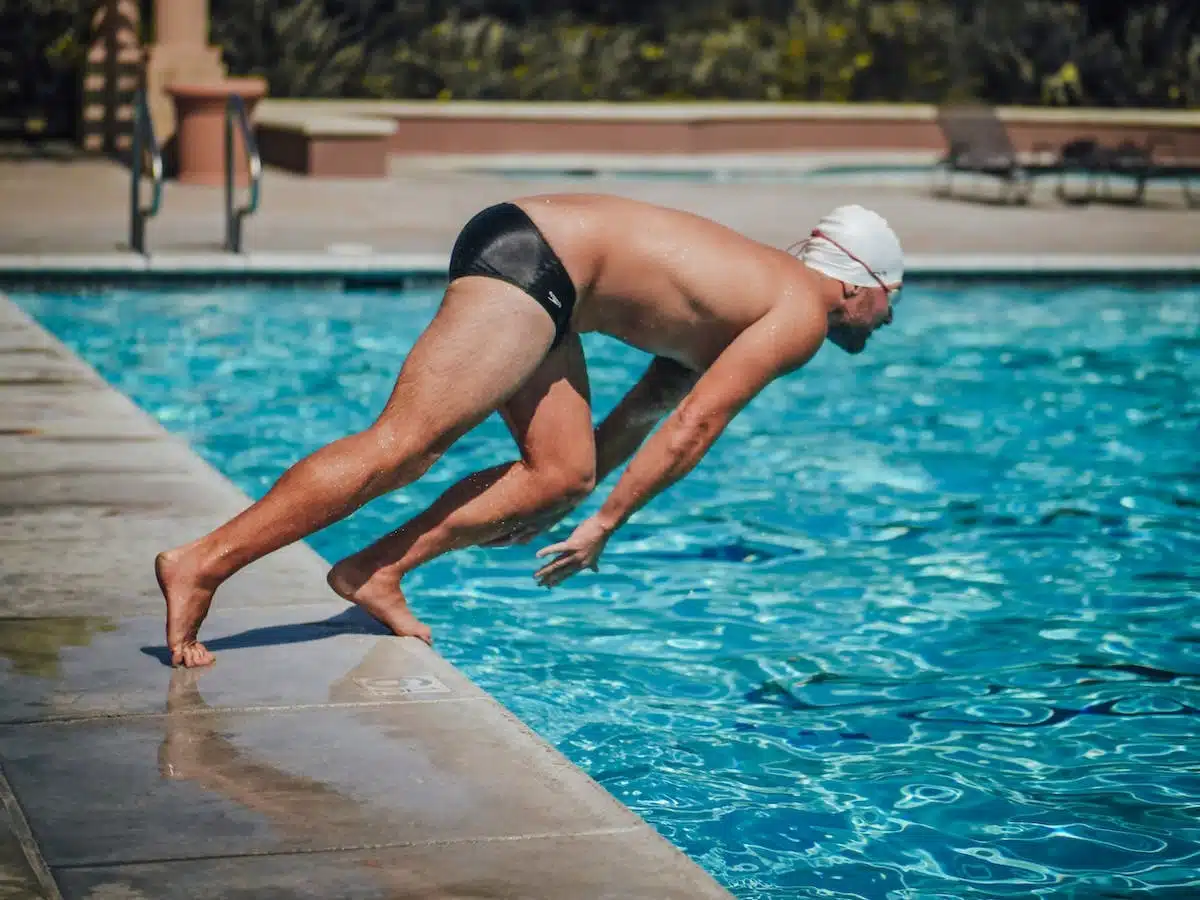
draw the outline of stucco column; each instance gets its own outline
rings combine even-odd
[[[201,48],[208,46],[209,28],[209,3],[205,0],[155,0],[154,8],[156,44],[180,47],[189,46]]]
[[[210,21],[208,0],[155,0],[153,25],[154,43],[147,48],[146,81],[151,114],[161,142],[166,143],[175,133],[174,105],[165,90],[171,83],[209,84],[221,81],[226,73],[219,48],[209,45]]]

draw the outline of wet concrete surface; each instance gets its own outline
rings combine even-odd
[[[0,296],[0,795],[9,799],[0,823],[0,900],[36,898],[461,898],[701,898],[729,896],[710,877],[422,642],[389,636],[369,617],[330,594],[323,580],[328,565],[303,544],[294,545],[244,570],[222,588],[203,633],[218,662],[206,671],[173,670],[166,662],[161,601],[151,568],[155,552],[204,533],[248,504],[247,498]]]
[[[279,709],[337,704],[374,704],[479,699],[487,696],[453,668],[427,654],[417,655],[410,641],[395,640],[359,609],[333,603],[245,609],[216,608],[205,625],[206,644],[222,657],[222,665],[200,671],[184,702],[164,684],[163,666],[168,662],[161,616],[72,615],[49,617],[0,619],[0,656],[8,662],[5,697],[0,702],[0,725],[125,715],[151,715],[202,710]]]
[[[131,900],[257,900],[286,897],[301,900],[327,900],[336,896],[375,900],[568,900],[572,898],[619,900],[634,896],[661,900],[699,900],[719,896],[695,887],[665,884],[653,871],[658,861],[652,849],[658,838],[639,829],[581,836],[549,836],[522,840],[426,844],[408,847],[282,856],[248,857],[109,867],[81,867],[57,873],[69,896]],[[573,859],[573,865],[563,866],[562,859]]]
[[[908,254],[964,254],[979,253],[1200,254],[1200,230],[1179,186],[1169,181],[1152,187],[1141,207],[1102,202],[1085,206],[1064,204],[1055,197],[1055,179],[1039,179],[1029,206],[1002,205],[965,198],[944,199],[934,196],[926,178],[904,183],[853,179],[815,183],[701,182],[662,180],[516,178],[428,167],[396,159],[389,176],[381,179],[313,179],[268,168],[265,175],[260,209],[245,222],[244,248],[247,253],[324,251],[332,245],[352,245],[378,253],[448,253],[461,226],[484,205],[526,195],[556,192],[606,192],[670,206],[707,216],[761,241],[784,247],[805,236],[821,215],[838,205],[858,202],[880,211],[896,228]],[[0,163],[0,254],[110,253],[129,249],[129,171],[110,161],[89,158],[65,163],[33,159]],[[161,213],[147,224],[147,251],[153,255],[219,254],[224,236],[223,189],[167,182]],[[994,180],[971,188],[964,178],[964,189],[984,198],[998,193]]]
[[[0,900],[43,900],[46,895],[42,890],[37,876],[26,854],[26,848],[19,837],[14,818],[5,804],[0,801]]]
[[[426,842],[495,840],[637,828],[637,819],[613,806],[598,788],[573,777],[574,769],[531,751],[527,737],[487,698],[450,702],[396,702],[364,706],[336,704],[304,709],[209,711],[194,674],[179,672],[171,680],[164,699],[187,707],[161,716],[103,718],[28,726],[0,726],[0,749],[6,773],[49,866],[59,867],[396,846]]]

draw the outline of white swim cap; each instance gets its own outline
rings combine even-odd
[[[810,237],[805,241],[800,257],[809,267],[832,278],[860,286],[877,287],[879,283],[871,271],[887,286],[902,282],[904,267],[903,253],[899,239],[883,217],[859,205],[846,205],[834,209],[820,220]],[[853,259],[846,251],[858,258]]]

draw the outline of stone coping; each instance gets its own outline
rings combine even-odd
[[[281,98],[261,101],[260,114],[276,114],[286,110],[301,112],[335,111],[341,115],[405,118],[492,118],[518,120],[565,119],[690,122],[777,119],[877,120],[892,121],[933,122],[939,107],[927,104],[745,103],[670,102],[644,103],[581,102],[569,103],[533,103],[517,101],[408,101]],[[1135,127],[1200,127],[1200,110],[1027,107],[995,107],[998,117],[1007,122],[1121,125]]]
[[[242,255],[226,253],[169,253],[142,255],[131,253],[26,255],[0,253],[0,283],[10,278],[35,283],[39,276],[131,276],[151,274],[202,276],[351,276],[359,274],[390,278],[441,281],[448,269],[448,256],[442,254],[376,253],[350,245],[322,254],[253,252]],[[978,277],[999,276],[1095,276],[1133,274],[1200,275],[1200,255],[1104,254],[910,254],[906,259],[906,275]]]
[[[278,129],[297,132],[309,137],[321,138],[334,137],[391,137],[396,131],[399,123],[382,118],[348,115],[336,115],[295,109],[270,107],[255,113],[255,125],[260,128]]]
[[[250,498],[0,293],[0,409],[4,447],[0,487],[0,577],[15,588],[0,596],[6,650],[0,667],[0,897],[59,898],[214,898],[271,895],[297,898],[498,896],[590,900],[720,900],[731,895],[703,870],[436,652],[417,640],[386,635],[353,607],[331,597],[323,581],[328,565],[303,541],[284,548],[231,579],[205,625],[218,663],[197,673],[169,669],[162,658],[162,607],[147,554],[205,531],[243,509]]]
[[[836,153],[818,153],[807,151],[767,151],[748,153],[724,152],[667,153],[650,155],[607,153],[462,153],[406,154],[395,164],[402,168],[445,170],[515,170],[524,171],[591,170],[603,172],[702,172],[715,171],[807,173],[829,167],[904,168],[917,172],[934,166],[944,155],[936,151],[908,151],[849,150]]]

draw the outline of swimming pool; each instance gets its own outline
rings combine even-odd
[[[826,348],[805,371],[772,386],[742,414],[694,474],[648,505],[610,544],[601,570],[546,593],[532,581],[535,547],[461,551],[422,568],[407,581],[414,606],[434,627],[440,651],[742,898],[976,897],[1194,895],[1200,837],[1200,473],[1195,460],[1200,411],[1200,287],[1022,286],[1012,283],[907,287],[896,323],[859,359]],[[14,299],[251,495],[258,496],[299,456],[369,421],[386,396],[399,361],[433,312],[438,293],[256,288],[104,289],[12,294]],[[369,507],[310,541],[335,559],[417,511],[463,474],[511,456],[511,440],[495,417],[465,439],[418,484]],[[605,414],[641,370],[645,357],[604,338],[586,338],[598,414]],[[610,480],[580,514],[599,504]]]
[[[693,163],[680,167],[665,165],[641,167],[627,163],[604,163],[567,166],[542,165],[465,167],[462,171],[508,179],[543,181],[659,182],[725,184],[776,184],[929,186],[934,180],[941,182],[944,178],[931,163],[797,165],[735,164],[723,165],[713,161],[704,167]],[[1119,174],[1109,177],[1109,188],[1119,191],[1128,191],[1135,187],[1135,179]],[[1068,173],[1066,183],[1074,189],[1085,187],[1090,177],[1083,173]],[[993,184],[995,180],[961,172],[954,177],[956,182]],[[1060,175],[1033,174],[1033,181],[1061,181]]]
[[[625,164],[593,164],[557,168],[545,165],[490,167],[469,167],[467,171],[509,178],[529,179],[598,178],[618,180],[637,180],[697,182],[737,182],[800,183],[884,178],[910,180],[932,178],[934,167],[927,163],[883,165],[828,165],[814,166],[722,165],[714,163],[704,167],[693,164],[677,168],[661,165],[648,168]]]

